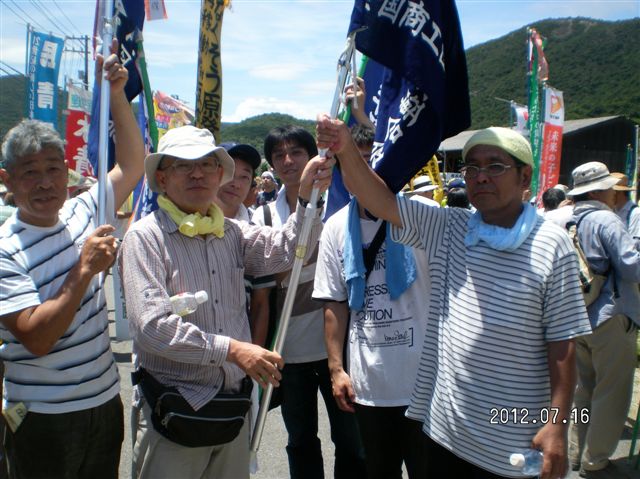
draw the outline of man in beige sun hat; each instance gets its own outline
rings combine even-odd
[[[619,441],[630,404],[636,360],[636,346],[637,328],[640,323],[640,294],[637,284],[640,280],[640,249],[614,211],[616,188],[621,178],[611,174],[604,163],[590,162],[573,169],[573,189],[568,193],[575,201],[574,215],[581,246],[593,271],[607,277],[598,297],[587,309],[593,333],[576,339],[576,354],[578,369],[578,383],[574,398],[574,405],[577,411],[589,411],[589,420],[571,425],[570,460],[575,469],[580,468],[580,477],[617,477],[614,465],[609,460]]]
[[[278,387],[284,360],[280,355],[252,344],[247,314],[243,276],[272,274],[292,268],[304,207],[293,211],[281,230],[263,228],[224,218],[223,212],[214,202],[221,185],[231,180],[234,174],[234,161],[208,130],[185,126],[168,131],[159,142],[158,152],[145,157],[145,169],[150,189],[158,193],[158,210],[132,225],[123,240],[119,262],[123,283],[127,285],[125,297],[133,344],[133,360],[140,383],[135,387],[132,413],[133,449],[132,476],[137,479],[188,477],[210,478],[217,477],[249,478],[249,421],[245,421],[237,436],[225,438],[224,443],[198,443],[199,447],[188,447],[176,437],[165,437],[166,431],[159,427],[155,408],[151,407],[155,399],[145,388],[147,373],[164,387],[173,387],[195,412],[206,407],[220,393],[241,395],[247,374],[265,388],[267,381]],[[315,158],[309,161],[301,175],[299,197],[308,202],[314,184],[322,191],[330,185],[333,160]],[[194,293],[201,290],[207,293],[208,301],[184,319],[173,312],[170,297],[183,292]],[[320,210],[314,219],[309,239],[310,245],[317,241],[321,228]],[[212,429],[225,423],[211,421]]]
[[[628,231],[636,240],[640,240],[640,207],[630,199],[630,192],[636,189],[629,185],[629,180],[628,176],[622,173],[615,172],[610,175],[620,179],[619,183],[613,186],[615,193],[615,206],[614,210],[626,226]]]

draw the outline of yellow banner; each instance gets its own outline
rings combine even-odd
[[[436,202],[441,203],[444,197],[444,186],[440,175],[437,157],[434,155],[420,171],[412,178],[411,183],[411,188],[413,191],[413,181],[419,176],[429,176],[433,184],[439,186],[434,192],[433,198]]]
[[[224,10],[231,0],[202,0],[199,44],[198,75],[196,98],[196,126],[210,130],[217,139],[220,128],[221,118],[222,86],[221,47],[221,29]]]

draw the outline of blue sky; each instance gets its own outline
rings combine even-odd
[[[261,113],[281,112],[312,120],[318,112],[329,110],[336,81],[336,61],[343,47],[352,5],[352,0],[233,0],[231,8],[225,12],[222,33],[223,96],[222,121],[235,122]],[[640,0],[459,0],[457,4],[466,48],[485,42],[542,19],[580,16],[606,20],[628,19],[640,16]],[[169,20],[146,22],[144,30],[145,48],[152,88],[178,96],[193,105],[195,98],[197,51],[200,7],[200,0],[165,0]],[[0,69],[3,75],[11,67],[24,72],[26,22],[37,24],[41,30],[69,35],[92,34],[95,2],[91,0],[3,0],[0,4]],[[79,54],[65,54],[62,68],[67,75],[75,75],[83,66]]]

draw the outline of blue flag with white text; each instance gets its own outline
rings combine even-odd
[[[52,124],[55,129],[57,126],[58,102],[58,80],[61,58],[64,47],[64,39],[48,34],[30,31],[29,37],[27,74],[28,82],[27,95],[28,117]]]
[[[385,67],[376,118],[376,133],[372,157],[372,166],[394,192],[400,191],[413,175],[424,166],[437,150],[442,141],[468,128],[471,124],[466,61],[457,11],[454,0],[355,0],[349,32],[366,27],[356,35],[356,48]]]
[[[128,69],[128,80],[124,90],[130,103],[142,90],[142,83],[137,66],[137,36],[141,34],[143,28],[145,15],[144,2],[137,0],[123,0],[114,3],[114,18],[115,36],[119,44],[118,54],[121,62]],[[100,95],[100,88],[96,82],[94,86],[91,116],[92,120],[90,125],[88,141],[88,157],[94,172],[97,177],[98,167],[99,131]],[[113,129],[110,124],[109,131],[109,155],[107,171],[111,170],[115,162],[115,153],[113,141]],[[96,9],[96,28],[100,23],[100,18],[104,9],[101,0],[97,0]],[[97,31],[93,34],[100,36],[101,31]]]

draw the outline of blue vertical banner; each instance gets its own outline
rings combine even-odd
[[[468,128],[471,123],[466,60],[457,11],[454,0],[355,0],[349,31],[361,30],[356,36],[356,48],[385,67],[377,107],[375,139],[372,156],[372,167],[384,180],[392,191],[397,192],[423,167],[436,151],[442,141]]]
[[[29,37],[27,74],[28,82],[28,117],[52,124],[55,129],[57,126],[57,115],[58,77],[60,63],[64,46],[64,39],[48,34],[32,31]]]
[[[137,41],[142,32],[145,16],[145,9],[144,2],[137,0],[122,0],[114,2],[113,23],[115,33],[113,38],[117,38],[119,46],[118,55],[122,64],[127,68],[129,77],[124,91],[130,103],[142,90],[142,82],[137,63]],[[88,150],[88,157],[94,172],[97,172],[98,158],[99,118],[100,90],[96,82],[94,86],[91,118],[96,120],[91,122],[89,133]],[[99,36],[102,23],[102,18],[105,14],[103,3],[99,0],[96,4],[96,13],[94,37]],[[109,133],[109,158],[107,170],[111,170],[115,162],[114,153],[113,135],[114,131],[110,124]]]

